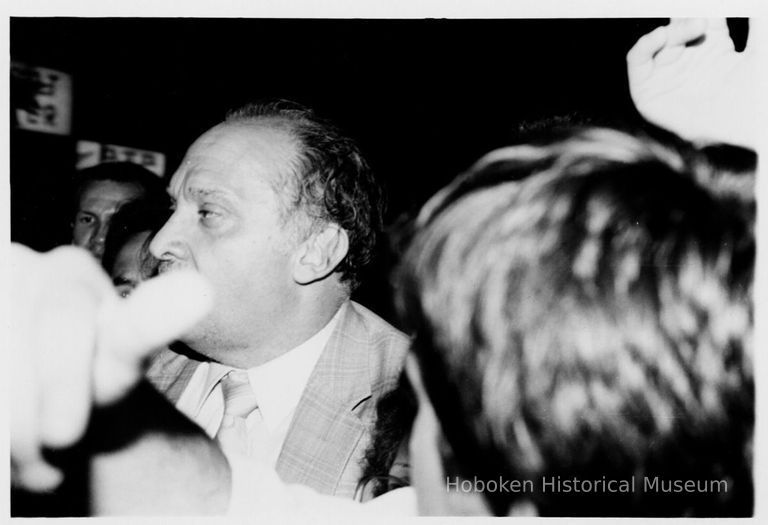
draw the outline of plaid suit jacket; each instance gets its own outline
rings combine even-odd
[[[350,301],[344,304],[339,322],[313,370],[297,407],[276,465],[277,472],[285,482],[307,485],[321,493],[352,498],[362,471],[362,460],[370,439],[375,419],[375,407],[380,397],[396,386],[408,345],[408,338],[368,309]],[[149,381],[173,402],[177,402],[200,362],[168,350],[163,350],[155,359],[147,374]]]

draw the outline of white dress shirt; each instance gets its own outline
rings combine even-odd
[[[259,407],[246,418],[246,428],[267,432],[266,446],[260,446],[259,459],[274,468],[287,434],[297,405],[319,358],[339,320],[341,308],[332,319],[318,332],[308,340],[284,354],[262,365],[246,370]],[[233,368],[218,363],[206,362],[198,366],[176,405],[177,409],[201,426],[210,437],[214,437],[218,431],[224,414],[224,397],[219,381]]]

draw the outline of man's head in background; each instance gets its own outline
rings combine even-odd
[[[170,214],[169,198],[165,198],[153,203],[140,198],[126,203],[112,217],[111,224],[105,243],[102,265],[112,279],[116,289],[121,296],[126,297],[143,281],[156,275],[159,262],[149,252],[149,245],[154,235],[165,222]]]
[[[72,226],[72,244],[88,249],[100,261],[104,251],[104,244],[113,214],[125,203],[138,198],[153,202],[165,198],[165,186],[160,178],[145,168],[131,162],[109,162],[85,169],[77,173],[77,187],[75,195],[75,208]]]
[[[249,367],[264,362],[298,344],[324,326],[358,283],[360,270],[371,258],[377,232],[382,226],[382,199],[380,190],[357,146],[334,126],[301,105],[286,101],[247,105],[231,113],[224,122],[207,131],[192,144],[168,188],[176,204],[174,213],[152,242],[151,251],[161,262],[160,272],[185,267],[193,267],[211,281],[217,294],[211,314],[183,339],[193,350],[233,366]]]
[[[492,152],[424,206],[398,278],[400,312],[415,334],[408,370],[421,405],[413,431],[411,458],[422,513],[462,513],[461,507],[498,514],[534,512],[544,515],[612,515],[616,516],[749,515],[752,509],[751,446],[754,412],[752,353],[753,304],[751,299],[755,249],[752,212],[743,195],[712,189],[700,165],[659,144],[614,131],[596,129],[548,144],[514,146]],[[592,490],[577,492],[543,482],[573,480],[636,480],[632,492],[610,492],[607,485],[592,484]],[[656,479],[711,481],[702,492],[665,493]],[[476,480],[495,483],[496,490],[461,491]],[[501,481],[529,483],[516,492],[498,490]]]

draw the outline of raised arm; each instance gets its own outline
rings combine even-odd
[[[11,343],[6,351],[11,367],[11,437],[12,481],[15,486],[36,492],[54,489],[65,475],[42,458],[44,447],[61,448],[84,442],[92,464],[92,511],[103,514],[192,514],[225,512],[229,495],[229,469],[219,449],[196,426],[175,410],[162,396],[141,380],[143,358],[154,348],[169,341],[200,320],[211,304],[210,290],[197,274],[173,273],[145,283],[128,299],[119,299],[103,271],[84,250],[64,247],[43,255],[14,244],[11,249],[11,287],[12,292]]]
[[[627,55],[628,77],[631,96],[640,114],[651,123],[667,129],[686,139],[703,144],[723,142],[754,149],[756,145],[758,119],[757,114],[758,72],[755,48],[755,42],[758,31],[755,21],[751,19],[748,47],[741,53],[736,52],[725,19],[672,19],[669,25],[660,27],[640,38]]]

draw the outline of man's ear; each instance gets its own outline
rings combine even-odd
[[[323,279],[333,272],[348,253],[349,243],[347,232],[336,224],[331,223],[326,225],[320,230],[311,234],[299,247],[298,254],[294,264],[293,278],[298,284],[308,284]]]
[[[413,354],[409,353],[406,358],[405,371],[418,401],[418,413],[411,429],[410,446],[411,479],[418,492],[419,514],[427,516],[492,516],[482,492],[455,490],[450,487],[462,487],[460,478],[450,478],[446,475],[443,456],[438,450],[446,443],[442,433],[441,425],[435,413],[423,384],[420,366]]]

